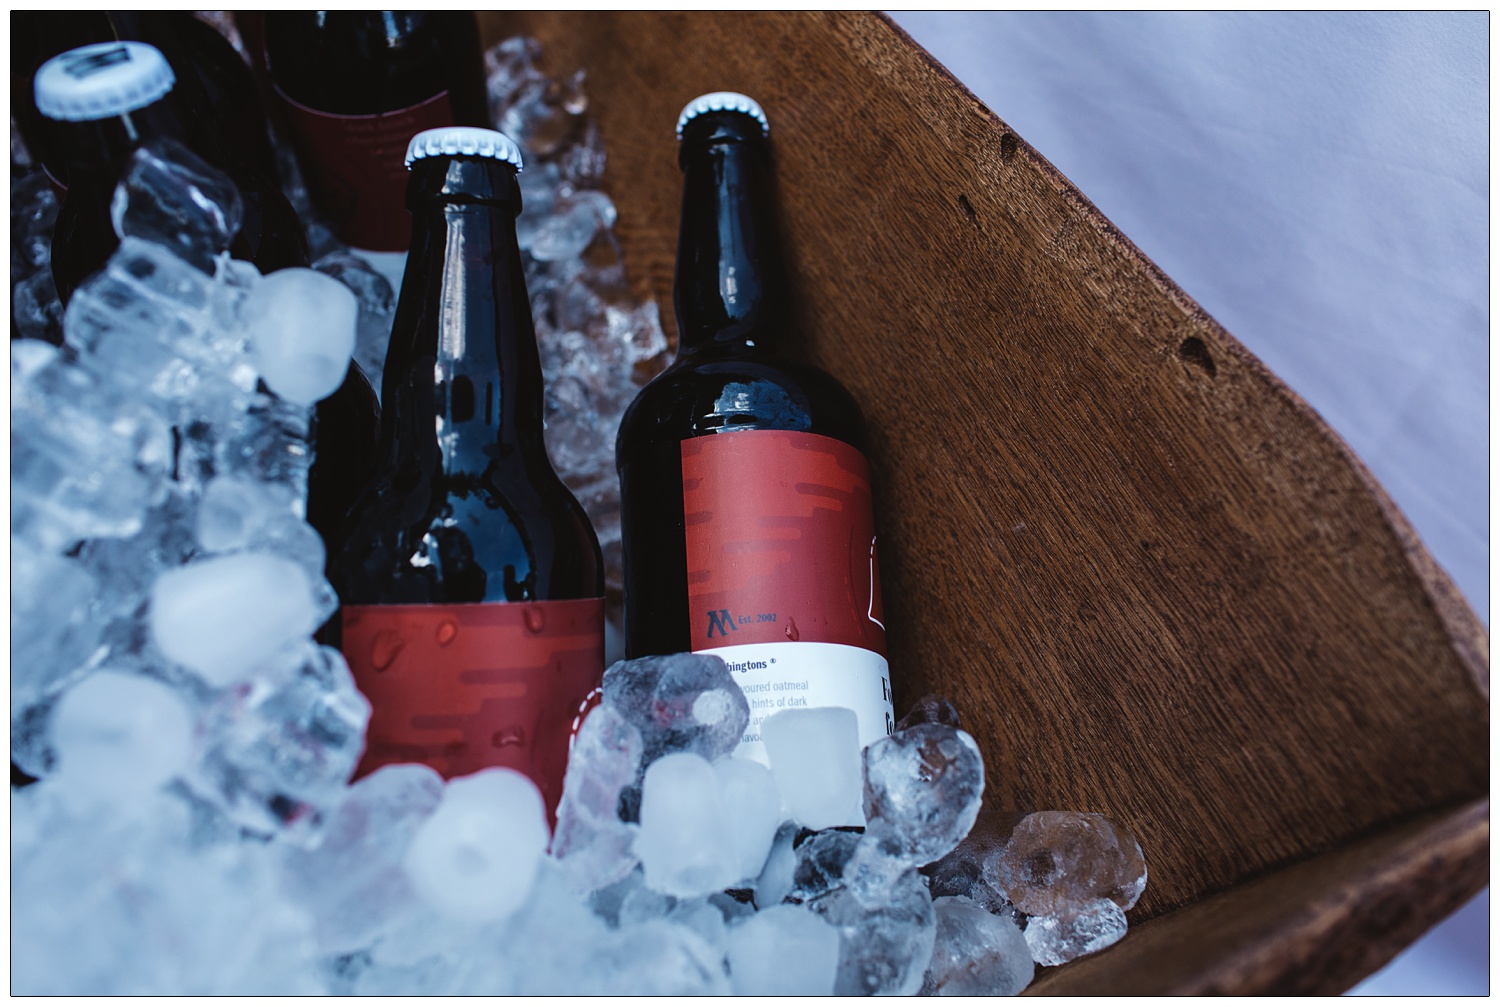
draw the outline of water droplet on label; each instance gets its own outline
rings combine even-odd
[[[525,734],[523,727],[512,725],[495,732],[492,736],[491,741],[492,745],[497,748],[524,744]]]
[[[531,633],[541,633],[545,627],[545,612],[537,606],[527,606],[522,614],[526,627]]]
[[[437,628],[436,637],[437,641],[440,646],[447,646],[455,639],[458,633],[458,628],[455,622],[451,620],[444,620]]]
[[[787,625],[785,632],[787,639],[791,641],[798,641],[801,637],[793,619],[788,618]]]
[[[392,665],[405,645],[404,639],[396,632],[392,630],[381,630],[372,640],[370,657],[371,663],[376,671],[385,671]]]

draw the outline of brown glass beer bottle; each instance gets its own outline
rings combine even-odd
[[[450,778],[501,765],[527,773],[555,812],[575,720],[602,677],[604,616],[602,561],[596,538],[584,510],[555,474],[544,448],[542,375],[515,227],[520,207],[520,151],[506,136],[489,130],[454,126],[418,134],[409,145],[410,260],[401,289],[383,381],[383,411],[376,481],[352,510],[332,579],[342,601],[342,649],[359,686],[373,705],[361,775],[391,762],[423,762]]]
[[[643,389],[625,413],[617,440],[617,465],[621,481],[627,656],[691,651],[721,655],[751,700],[751,721],[737,754],[766,760],[758,726],[770,712],[799,707],[843,706],[857,712],[862,746],[889,732],[892,712],[863,421],[855,400],[829,373],[784,356],[797,343],[772,212],[766,119],[758,104],[743,95],[720,92],[689,103],[678,123],[684,187],[675,287],[679,347],[674,362]]]

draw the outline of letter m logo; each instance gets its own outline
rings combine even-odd
[[[738,631],[733,619],[727,609],[721,609],[716,612],[708,612],[710,622],[707,637],[712,638],[716,630],[722,636],[727,636],[728,631]]]

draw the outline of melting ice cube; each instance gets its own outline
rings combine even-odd
[[[761,724],[761,734],[788,816],[813,830],[864,823],[859,809],[862,785],[857,717],[853,711],[839,706],[798,710],[784,710],[769,717]]]
[[[355,345],[360,304],[352,291],[340,281],[313,269],[286,268],[266,276],[244,300],[240,312],[250,340],[252,357],[265,383],[281,398],[295,404],[310,405],[336,391],[344,379]]]
[[[439,807],[416,832],[404,859],[405,871],[419,896],[443,914],[473,923],[509,916],[526,901],[548,842],[548,828],[541,794],[526,776],[508,768],[493,768],[450,781]]]

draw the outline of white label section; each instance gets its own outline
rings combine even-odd
[[[834,706],[852,709],[857,715],[860,748],[888,735],[894,724],[887,659],[871,651],[842,644],[785,641],[712,648],[696,652],[721,657],[744,692],[750,706],[750,721],[735,755],[770,765],[759,726],[769,716],[784,710]]]

